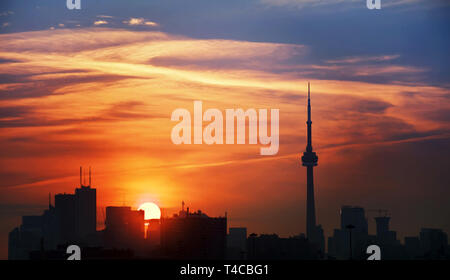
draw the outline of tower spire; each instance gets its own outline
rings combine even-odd
[[[307,144],[306,149],[302,157],[302,165],[307,167],[307,207],[306,211],[307,215],[306,220],[306,230],[307,238],[313,241],[317,239],[316,225],[315,206],[314,190],[313,169],[317,164],[318,158],[312,147],[312,137],[311,128],[312,124],[311,117],[310,87],[310,84],[308,81],[308,101],[307,108],[308,112],[307,119]]]
[[[310,99],[310,82],[308,82],[308,103]]]
[[[312,123],[311,118],[311,111],[310,92],[310,84],[308,81],[308,103],[307,108],[308,112],[307,117],[307,144],[306,151],[308,152],[312,152],[312,137],[311,132],[312,128],[311,127]]]
[[[82,185],[82,166],[80,166],[80,188]]]
[[[89,188],[91,185],[91,167],[89,167]]]

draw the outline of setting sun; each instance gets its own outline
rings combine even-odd
[[[161,211],[159,207],[154,203],[150,202],[146,202],[146,203],[141,204],[138,210],[144,210],[145,212],[145,220],[156,219],[160,219],[161,215]]]

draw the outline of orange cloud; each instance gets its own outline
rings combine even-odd
[[[99,25],[103,25],[108,24],[108,22],[104,20],[96,20],[95,22],[94,20],[94,25],[97,25],[95,26]]]
[[[139,32],[106,28],[78,28],[4,34],[0,34],[0,73],[2,77],[0,115],[1,174],[0,203],[18,203],[24,200],[45,200],[48,192],[71,192],[77,183],[76,174],[79,165],[94,166],[94,185],[98,188],[99,205],[118,204],[125,195],[127,203],[137,205],[144,198],[153,198],[163,207],[175,207],[182,198],[213,215],[229,210],[231,217],[259,221],[252,213],[264,211],[269,197],[274,208],[296,220],[303,218],[301,211],[288,210],[303,204],[304,173],[298,163],[298,157],[305,145],[305,105],[306,81],[311,80],[312,88],[314,146],[320,157],[318,171],[319,201],[329,202],[337,209],[348,197],[321,196],[321,190],[346,189],[338,193],[357,194],[362,191],[344,184],[372,168],[380,174],[389,173],[372,160],[394,145],[409,156],[412,152],[411,145],[421,146],[424,141],[439,141],[448,138],[450,130],[448,119],[448,89],[404,80],[382,84],[358,80],[361,75],[421,74],[427,70],[404,65],[370,65],[371,61],[379,62],[395,60],[395,56],[384,56],[315,65],[301,63],[313,50],[303,45],[211,39],[196,39],[159,32]],[[280,151],[276,157],[260,158],[258,145],[172,145],[170,138],[171,127],[170,114],[176,108],[193,109],[193,100],[202,100],[205,108],[276,108],[280,109]],[[281,216],[270,210],[262,215],[275,223],[282,223]],[[248,226],[255,230],[269,230],[270,224],[249,222]],[[300,226],[283,225],[280,231],[292,234],[301,230]],[[346,72],[346,79],[331,78],[339,71]],[[307,71],[323,76],[311,79],[304,75]],[[366,190],[376,192],[376,186],[370,183]],[[358,166],[365,164],[371,167],[363,170]]]

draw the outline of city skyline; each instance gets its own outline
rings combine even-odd
[[[376,222],[376,234],[371,233],[368,228],[368,218],[365,213],[365,209],[357,206],[342,206],[340,210],[340,229],[334,229],[334,235],[329,237],[325,248],[323,232],[317,232],[303,233],[287,237],[280,237],[277,233],[247,234],[247,227],[227,227],[228,216],[210,217],[201,210],[193,211],[182,202],[180,211],[171,215],[163,215],[159,218],[146,219],[147,213],[142,210],[134,210],[129,206],[108,206],[101,211],[105,218],[103,228],[98,230],[92,222],[96,216],[96,189],[84,182],[80,166],[80,184],[73,194],[55,194],[53,206],[50,197],[48,208],[40,215],[23,216],[21,225],[13,229],[8,236],[8,259],[66,259],[69,253],[65,250],[70,244],[81,247],[83,259],[204,259],[226,260],[318,260],[322,259],[335,260],[367,259],[370,254],[366,249],[375,245],[379,248],[383,260],[402,259],[448,259],[450,255],[450,247],[448,243],[448,234],[437,228],[421,228],[419,235],[405,237],[404,241],[397,239],[397,232],[390,230],[390,215],[386,209],[367,210],[368,212],[377,211]]]

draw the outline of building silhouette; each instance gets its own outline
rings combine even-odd
[[[49,209],[39,216],[23,216],[21,225],[10,232],[9,236],[8,259],[28,259],[31,251],[36,250],[52,250],[56,249],[58,245],[68,243],[90,244],[96,241],[96,190],[91,187],[91,173],[89,169],[89,184],[82,185],[82,170],[80,166],[80,187],[75,189],[75,194],[55,194],[55,206],[51,205],[50,196],[49,199]]]
[[[321,258],[321,254],[317,253],[317,246],[313,244],[303,235],[285,238],[281,238],[276,234],[266,234],[258,235],[253,233],[248,238],[247,242],[248,260],[316,260]]]
[[[345,260],[350,259],[362,259],[365,255],[365,249],[368,245],[373,244],[370,240],[375,238],[368,236],[368,225],[364,210],[362,207],[342,206],[340,213],[340,229],[335,229],[332,237],[328,237],[328,253],[332,258]]]
[[[448,238],[447,234],[440,229],[426,228],[422,228],[420,234],[420,252],[424,259],[450,259],[450,252],[448,244]]]
[[[43,234],[50,231],[45,229],[46,226],[45,221],[47,217],[48,213],[44,213],[43,215],[39,216],[22,216],[22,224],[18,227],[14,229],[9,233],[8,248],[8,259],[12,260],[23,259],[29,259],[29,253],[34,250],[38,250],[45,246],[45,247],[49,248],[53,246],[53,239],[49,239],[51,237]]]
[[[314,180],[313,169],[316,165],[317,167],[318,157],[314,151],[313,153],[312,140],[312,127],[311,114],[310,91],[310,85],[308,81],[308,100],[307,111],[308,109],[307,118],[307,143],[306,150],[303,154],[302,159],[302,163],[307,169],[307,187],[306,228],[306,236],[312,243],[316,245],[321,252],[324,252],[324,237],[323,230],[321,225],[316,225],[315,203],[314,190]]]
[[[144,210],[133,210],[128,206],[108,206],[106,209],[106,213],[105,228],[103,232],[104,247],[113,249],[132,249],[136,254],[140,254],[144,243]]]
[[[67,194],[55,194],[55,211],[57,222],[57,227],[58,243],[71,242],[75,241],[77,238],[77,233],[76,226],[77,222],[76,207],[76,198],[74,194]]]
[[[161,239],[161,226],[160,219],[149,219],[151,220],[146,220],[146,224],[147,228],[146,233],[146,239],[150,250],[154,250],[158,248],[159,248]]]
[[[334,230],[333,236],[328,238],[328,254],[330,258],[341,259],[354,259],[359,260],[367,258],[366,250],[369,245],[378,245],[381,250],[383,259],[403,259],[405,254],[404,250],[396,236],[396,232],[389,229],[389,224],[390,218],[387,214],[374,217],[376,225],[376,235],[369,234],[368,229],[368,222],[364,208],[355,206],[343,206],[341,209],[341,228]]]
[[[404,242],[406,259],[412,259],[412,260],[421,258],[423,254],[421,249],[421,245],[420,238],[417,236],[408,236],[404,237]]]
[[[227,236],[227,258],[235,260],[243,260],[247,258],[247,228],[243,227],[229,227],[229,233]]]
[[[371,235],[368,231],[368,223],[365,214],[364,208],[360,207],[343,206],[341,210],[341,228],[334,230],[333,236],[328,238],[328,258],[345,260],[350,259],[362,260],[367,258],[366,250],[369,245],[377,245],[381,248],[381,260],[419,259],[450,259],[450,251],[446,233],[439,229],[422,228],[419,236],[415,236],[404,237],[404,245],[397,238],[397,232],[390,230],[389,223],[391,219],[387,214],[379,215],[373,218],[376,224],[376,235]]]
[[[197,212],[190,212],[188,206],[186,212],[183,207],[179,213],[167,218],[161,218],[161,253],[165,258],[184,259],[225,259],[226,255],[227,221],[227,217],[210,217],[198,210]]]
[[[97,205],[96,202],[96,189],[91,188],[91,170],[89,167],[89,180],[88,185],[82,183],[82,169],[80,166],[80,188],[75,189],[75,200],[76,222],[76,230],[77,236],[83,238],[91,236],[95,234],[96,232],[97,217],[96,212]]]

